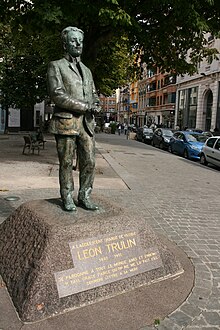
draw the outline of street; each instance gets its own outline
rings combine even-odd
[[[193,330],[210,329],[215,330],[220,329],[220,208],[220,170],[213,167],[205,167],[196,162],[188,160],[134,140],[127,140],[125,135],[98,133],[96,137],[97,157],[96,175],[94,187],[94,195],[105,197],[125,208],[135,210],[139,216],[144,218],[156,232],[164,235],[179,246],[188,256],[192,261],[195,267],[195,285],[192,293],[182,305],[162,322],[158,329],[186,329]],[[1,161],[0,184],[0,223],[4,220],[9,214],[23,202],[33,199],[59,197],[58,179],[58,163],[55,143],[52,136],[47,136],[46,150],[41,150],[40,155],[22,155],[23,139],[21,135],[9,135],[8,139],[0,138]],[[5,201],[7,196],[15,196],[20,199],[16,201]],[[145,326],[140,330],[149,330],[155,327]]]

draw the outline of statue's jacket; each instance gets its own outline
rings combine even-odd
[[[49,132],[54,134],[69,135],[78,135],[80,125],[83,125],[89,135],[93,136],[95,124],[94,117],[90,110],[91,105],[97,102],[98,98],[95,87],[91,71],[81,62],[78,63],[80,69],[78,70],[75,63],[71,62],[68,56],[59,60],[50,62],[48,67],[47,78],[48,90],[51,100],[55,104],[54,113],[50,123]]]

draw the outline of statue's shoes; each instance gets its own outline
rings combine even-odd
[[[74,200],[64,200],[63,203],[64,209],[69,212],[74,211],[76,211],[76,206],[73,201]]]
[[[87,210],[93,210],[91,211],[99,210],[99,206],[96,204],[95,204],[88,199],[84,199],[82,200],[78,200],[78,206],[79,206]]]

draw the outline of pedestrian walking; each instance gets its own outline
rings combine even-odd
[[[117,128],[118,130],[118,135],[122,134],[121,133],[121,124],[119,123]]]

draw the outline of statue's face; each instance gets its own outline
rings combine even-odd
[[[73,57],[77,57],[81,55],[82,54],[83,44],[83,34],[78,31],[70,31],[67,36],[67,40],[65,44],[65,48],[68,54],[69,54]]]

